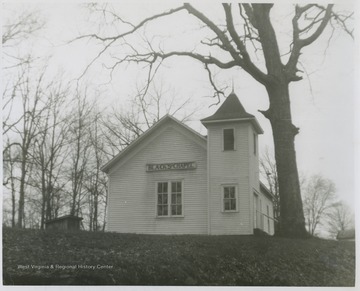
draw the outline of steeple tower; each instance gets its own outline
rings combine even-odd
[[[227,233],[243,233],[252,234],[254,226],[254,212],[253,201],[254,193],[259,192],[258,140],[258,134],[262,134],[263,131],[254,115],[247,112],[234,92],[232,92],[214,114],[201,120],[202,124],[208,129],[208,165],[209,219],[208,234],[219,234],[224,232],[225,229]]]

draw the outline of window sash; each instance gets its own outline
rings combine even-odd
[[[177,182],[171,182],[171,216],[183,215],[182,214],[182,183],[179,181],[175,181]]]
[[[166,182],[158,182],[157,185],[157,215],[160,216],[167,216],[168,214],[168,183]]]
[[[236,186],[223,186],[223,211],[226,212],[232,212],[237,211],[237,203]]]
[[[161,182],[157,182],[157,217],[172,216],[183,216],[183,200],[182,202],[183,194],[183,188],[182,181],[171,181]]]

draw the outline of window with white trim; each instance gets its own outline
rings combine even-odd
[[[182,181],[167,181],[163,182],[157,182],[157,217],[169,217],[182,216],[183,214],[183,200],[182,202],[183,194],[183,188]]]
[[[222,192],[223,204],[223,211],[226,212],[234,212],[238,210],[237,203],[237,187],[234,185],[224,185],[222,188],[223,194]]]

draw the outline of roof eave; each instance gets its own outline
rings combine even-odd
[[[259,135],[264,133],[264,132],[259,123],[255,117],[251,118],[238,118],[228,119],[210,120],[201,120],[201,123],[206,127],[207,124],[209,124],[224,123],[229,122],[237,122],[237,121],[241,122],[250,121],[254,126]]]
[[[182,126],[200,138],[207,143],[207,139],[203,136],[188,126],[182,123],[175,118],[168,114],[164,116],[159,120],[159,121],[147,130],[123,150],[103,166],[99,169],[102,171],[106,173],[107,174],[109,173],[111,168],[125,155],[134,148],[140,143],[165,121],[166,119],[170,119],[178,124]]]
[[[275,197],[271,192],[265,185],[265,184],[260,181],[260,190],[263,190],[263,193],[267,196],[273,201],[275,198]]]
[[[117,163],[121,158],[124,155],[137,145],[157,127],[161,124],[162,124],[162,121],[166,119],[170,115],[166,115],[160,119],[156,124],[151,127],[136,139],[132,142],[115,156],[103,166],[99,169],[107,174],[108,174],[113,165]]]

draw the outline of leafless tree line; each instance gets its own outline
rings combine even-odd
[[[95,150],[97,144],[93,144],[89,138],[92,134],[91,129],[93,121],[93,108],[91,103],[87,101],[83,93],[73,92],[71,88],[60,81],[47,81],[45,68],[41,73],[31,67],[28,63],[17,68],[11,90],[3,92],[3,99],[6,100],[4,107],[3,132],[4,143],[3,152],[3,165],[4,169],[3,184],[5,193],[11,193],[11,201],[4,201],[4,222],[16,227],[35,227],[44,228],[46,221],[57,217],[62,214],[82,215],[85,203],[99,200],[98,195],[92,191],[86,192],[89,181],[85,178],[93,163],[102,158],[90,153]],[[105,181],[103,177],[96,180],[98,192],[104,192]],[[89,216],[89,220],[98,221],[101,216],[97,213],[97,217]],[[6,211],[11,209],[10,214]],[[97,199],[92,198],[97,195]]]
[[[93,92],[85,85],[73,84],[63,76],[50,76],[48,68],[39,66],[36,60],[30,56],[12,54],[9,63],[16,57],[17,63],[4,69],[7,83],[3,93],[3,154],[4,224],[14,227],[45,228],[46,221],[68,214],[84,217],[84,228],[94,231],[105,229],[106,223],[107,189],[107,176],[99,169],[109,160],[167,113],[173,114],[185,107],[187,102],[179,105],[174,103],[174,98],[163,99],[167,96],[165,88],[153,85],[146,94],[140,94],[141,88],[135,93],[130,106],[120,109],[113,107],[109,110],[100,110],[98,104],[102,97]],[[29,34],[41,29],[42,25],[34,20],[35,14],[27,14],[13,23],[4,26],[3,43],[9,44],[5,51],[13,52],[11,42],[15,45]],[[166,108],[160,108],[160,102],[169,104]],[[184,120],[192,115],[192,111],[188,115],[184,114]]]
[[[300,183],[302,191],[302,197],[306,228],[310,235],[315,236],[324,236],[332,238],[336,238],[337,234],[340,232],[354,227],[354,214],[351,208],[345,202],[341,201],[337,195],[336,188],[334,182],[318,174],[307,177],[301,176]],[[260,170],[262,177],[265,181],[273,197],[274,207],[274,217],[277,222],[280,217],[280,211],[278,179],[275,161],[272,154],[267,147],[260,160]]]
[[[86,217],[86,228],[93,230],[104,229],[106,223],[107,181],[105,174],[100,169],[104,164],[161,118],[164,113],[174,113],[179,107],[168,108],[166,112],[161,112],[154,100],[139,99],[135,96],[133,100],[133,106],[123,111],[112,110],[100,111],[96,100],[102,97],[89,98],[90,93],[85,90],[74,89],[60,81],[45,81],[45,71],[38,75],[27,66],[21,66],[22,73],[14,83],[11,91],[4,91],[4,100],[9,101],[4,105],[3,134],[4,138],[3,157],[4,174],[3,185],[10,198],[5,201],[4,222],[14,227],[45,227],[45,222],[61,215],[69,214]],[[162,98],[157,91],[158,98]],[[152,107],[158,108],[154,111]]]

